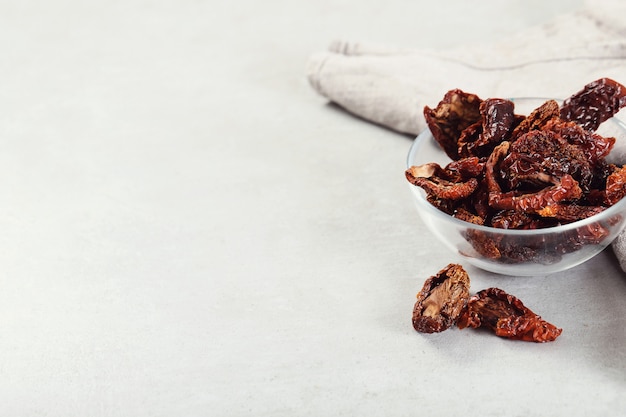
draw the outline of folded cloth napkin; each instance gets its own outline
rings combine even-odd
[[[337,41],[331,44],[329,50],[311,56],[307,65],[307,76],[311,85],[317,92],[355,115],[399,132],[418,135],[426,126],[422,111],[425,106],[435,107],[447,91],[456,88],[484,97],[542,97],[565,98],[578,91],[589,82],[606,76],[626,85],[626,21],[622,17],[626,12],[626,3],[621,0],[589,0],[581,9],[557,17],[546,24],[513,34],[493,43],[474,45],[463,45],[448,49],[416,49],[383,45]],[[626,271],[626,231],[614,242],[613,247],[622,268]],[[622,110],[617,116],[622,118],[626,111]]]

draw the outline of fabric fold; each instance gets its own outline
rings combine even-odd
[[[485,97],[501,96],[508,97],[547,97],[564,98],[577,91],[588,82],[601,77],[609,77],[620,81],[626,73],[626,24],[612,17],[626,11],[626,5],[613,2],[591,4],[579,11],[557,17],[553,21],[510,36],[495,43],[463,46],[446,50],[416,49],[381,44],[338,41],[331,43],[328,50],[311,56],[307,65],[307,77],[312,87],[320,94],[358,116],[404,133],[417,134],[425,128],[422,113],[424,105],[435,106],[448,89],[457,88]]]

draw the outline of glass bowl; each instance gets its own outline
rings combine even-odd
[[[574,267],[588,260],[606,248],[626,226],[626,197],[600,213],[579,221],[554,227],[531,230],[520,230],[502,229],[472,224],[453,217],[436,208],[426,200],[426,194],[422,189],[407,182],[412,191],[419,215],[432,234],[438,238],[447,248],[463,257],[469,264],[494,273],[516,276],[527,276],[546,275]],[[427,128],[414,141],[407,156],[407,167],[433,162],[445,166],[451,160],[439,146]],[[626,146],[626,125],[617,119],[613,118],[604,122],[596,132],[602,135],[616,137],[616,145],[606,161],[618,163],[625,163],[615,159],[615,154],[624,156],[624,152],[617,150],[620,146]],[[547,100],[543,98],[518,98],[510,100],[514,101],[516,114],[527,115]],[[494,245],[498,248],[505,248],[516,256],[495,255],[484,249],[486,245]],[[590,239],[597,231],[602,231],[603,239]]]

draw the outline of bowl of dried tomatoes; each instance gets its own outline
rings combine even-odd
[[[425,225],[443,244],[475,266],[495,273],[521,276],[544,275],[568,269],[585,262],[605,249],[626,227],[626,151],[626,125],[614,116],[626,105],[626,87],[612,79],[602,78],[588,84],[565,100],[542,98],[482,98],[458,89],[450,90],[435,108],[425,107],[424,112],[428,128],[415,139],[409,151],[405,174],[415,198],[417,209]]]

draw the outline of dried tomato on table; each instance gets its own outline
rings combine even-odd
[[[457,321],[457,326],[462,329],[468,327],[474,328],[486,327],[494,331],[497,336],[516,340],[538,342],[546,342],[553,341],[562,333],[561,329],[544,320],[528,308],[516,297],[498,288],[489,288],[479,292],[468,300],[467,306]]]
[[[455,264],[450,264],[435,275],[427,279],[417,296],[413,311],[412,323],[416,331],[426,333],[440,332],[454,325],[466,304],[469,297],[469,290],[470,284],[468,275],[461,265]]]
[[[436,333],[441,332],[455,325],[460,329],[486,327],[494,331],[496,335],[516,340],[538,342],[553,341],[561,334],[562,330],[544,320],[528,308],[517,298],[498,288],[485,289],[470,297],[470,277],[461,265],[451,263],[425,281],[422,288],[417,295],[417,300],[413,308],[412,323],[415,330],[421,333]]]

